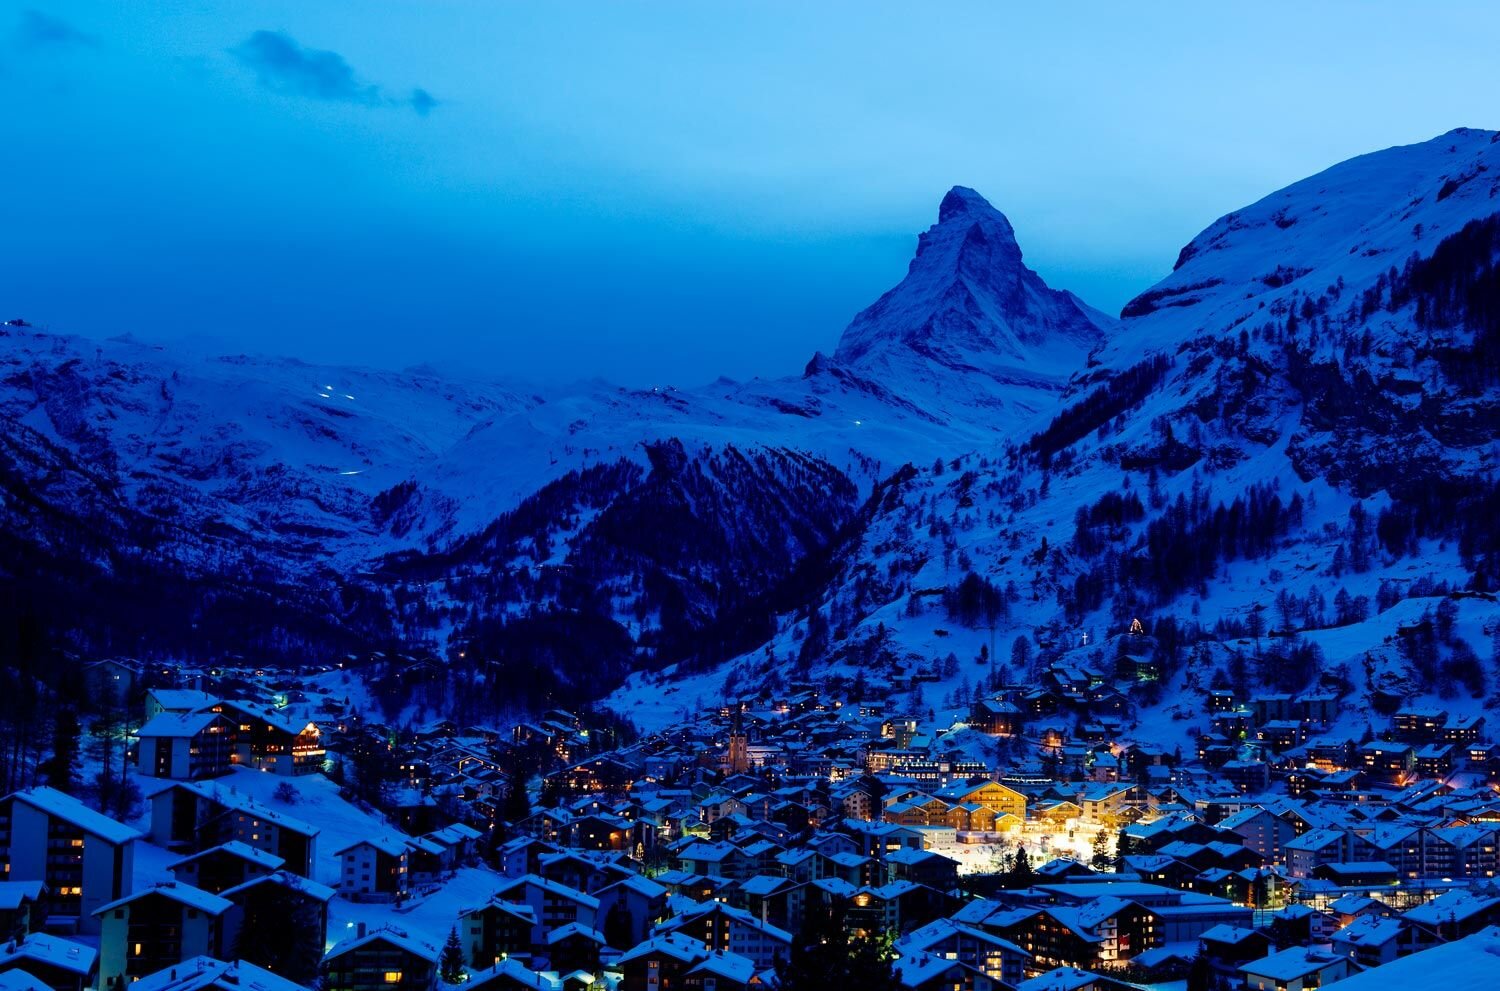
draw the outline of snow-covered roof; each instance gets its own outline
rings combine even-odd
[[[400,857],[405,855],[407,851],[410,837],[400,837],[390,834],[383,834],[374,836],[362,838],[334,852],[334,856],[340,857],[349,852],[365,846],[369,846],[392,857]]]
[[[197,956],[139,979],[130,984],[132,991],[198,991],[205,988],[242,988],[246,991],[307,991],[304,987],[246,961],[226,962],[207,956]]]
[[[93,947],[56,936],[42,933],[31,933],[19,942],[0,944],[0,964],[16,964],[23,967],[28,960],[84,976],[92,971],[97,952]]]
[[[231,908],[234,903],[225,898],[188,884],[176,881],[165,881],[137,891],[95,909],[93,914],[100,915],[150,896],[162,896],[190,908],[211,915],[219,915]]]
[[[471,972],[464,986],[471,989],[481,988],[493,982],[507,981],[535,991],[559,991],[563,986],[561,978],[531,970],[514,958],[506,957],[491,967]]]
[[[189,712],[163,711],[152,718],[137,731],[136,735],[142,739],[157,738],[178,738],[195,736],[223,717],[213,711]]]
[[[1341,958],[1314,948],[1298,946],[1272,953],[1263,958],[1246,963],[1240,968],[1242,972],[1284,982],[1289,982],[1339,964],[1343,962]]]
[[[335,897],[336,892],[333,888],[297,874],[284,870],[278,870],[268,874],[259,876],[221,892],[226,897],[232,897],[262,884],[276,884],[298,892],[320,902],[327,903]]]
[[[179,689],[158,688],[148,690],[147,695],[162,708],[169,711],[186,712],[214,705],[218,700],[210,694],[195,689]]]
[[[251,797],[232,788],[208,781],[174,781],[153,793],[151,797],[153,801],[174,789],[182,789],[236,811],[240,811],[281,828],[307,836],[316,836],[321,832],[319,828],[275,809],[257,803]]]
[[[42,881],[36,880],[30,881],[0,881],[0,910],[13,911],[17,909],[26,901],[35,901],[40,898],[45,886]]]
[[[391,926],[384,926],[368,931],[365,935],[352,937],[337,944],[328,952],[324,960],[333,960],[353,950],[377,941],[382,941],[435,964],[439,956],[439,950],[430,944],[409,934],[406,930]]]
[[[1392,988],[1411,987],[1426,987],[1455,989],[1486,987],[1500,964],[1500,927],[1489,927],[1473,934],[1387,963],[1381,966],[1351,976],[1338,983],[1339,991],[1388,991]]]
[[[39,786],[32,789],[13,793],[9,798],[29,805],[53,817],[67,822],[88,833],[114,844],[125,844],[141,837],[139,832],[91,809],[75,798],[48,786]]]
[[[256,848],[238,840],[232,840],[189,855],[168,864],[166,870],[173,870],[201,859],[220,854],[232,856],[271,870],[280,869],[285,863],[284,858]]]

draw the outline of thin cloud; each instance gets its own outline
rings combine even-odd
[[[93,37],[61,19],[49,14],[33,9],[25,9],[21,15],[21,20],[17,30],[17,39],[23,47],[34,48],[53,46],[91,46],[97,43]]]
[[[411,108],[420,115],[425,116],[433,109],[439,105],[439,101],[423,88],[414,88],[410,96],[409,101]]]
[[[261,30],[255,32],[242,44],[230,51],[234,57],[257,74],[262,84],[278,91],[320,100],[372,107],[391,106],[406,106],[425,117],[440,102],[424,89],[414,89],[408,97],[393,96],[378,85],[361,80],[343,56],[334,51],[305,48],[284,32]]]

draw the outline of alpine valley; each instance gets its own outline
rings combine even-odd
[[[819,683],[909,685],[916,707],[960,715],[984,692],[1018,682],[1121,691],[1139,731],[1171,740],[1214,687],[1252,694],[1320,689],[1336,696],[1352,725],[1423,698],[1477,713],[1495,691],[1500,577],[1500,133],[1465,129],[1346,161],[1215,221],[1183,248],[1172,273],[1110,317],[1029,270],[1008,219],[971,188],[949,190],[900,283],[853,319],[834,350],[784,378],[634,390],[598,383],[544,389],[416,369],[395,373],[258,356],[193,356],[124,336],[103,340],[50,333],[12,319],[0,335],[0,629],[83,657],[358,666],[393,722],[467,724],[598,702],[647,727],[665,725],[704,704]]]

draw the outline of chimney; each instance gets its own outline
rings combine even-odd
[[[365,922],[358,922],[356,930],[356,938],[362,938],[366,935],[367,929]]]

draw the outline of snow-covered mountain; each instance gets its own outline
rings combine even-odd
[[[622,700],[660,703],[662,677],[683,693],[740,690],[798,675],[894,672],[956,656],[985,658],[947,681],[996,681],[1017,638],[1016,664],[1101,663],[1095,643],[1139,615],[1167,634],[1166,684],[1225,673],[1283,684],[1312,669],[1238,641],[1254,629],[1302,630],[1299,645],[1390,624],[1393,600],[1463,587],[1487,593],[1496,581],[1494,514],[1500,319],[1500,145],[1493,132],[1465,130],[1346,162],[1217,221],[1185,247],[1173,273],[1110,319],[1028,270],[1009,221],[971,189],[951,189],[900,283],[852,320],[835,350],[787,378],[632,391],[602,383],[540,390],[432,374],[320,368],[277,358],[192,358],[124,339],[97,341],[0,327],[0,523],[4,524],[3,582],[15,603],[78,648],[180,656],[241,650],[317,659],[330,652],[392,645],[443,652],[489,687],[528,684],[527,703],[602,691],[636,668]],[[1409,690],[1434,690],[1463,653],[1449,644]]]
[[[1117,674],[1143,708],[1137,732],[1187,746],[1196,723],[1146,718],[1148,713],[1197,718],[1209,685],[1249,692],[1320,686],[1343,694],[1351,721],[1385,699],[1441,695],[1448,706],[1482,707],[1495,685],[1487,657],[1500,625],[1500,528],[1496,524],[1500,423],[1500,140],[1494,132],[1459,130],[1423,144],[1381,152],[1344,163],[1217,221],[1185,248],[1173,274],[1126,306],[1120,325],[1070,379],[1052,417],[1011,444],[982,447],[892,476],[833,565],[834,578],[799,609],[783,615],[769,644],[712,672],[669,677],[635,676],[616,698],[640,720],[674,718],[693,701],[821,676],[904,682],[914,671],[934,679],[913,706],[961,716],[965,699],[985,685],[1040,682],[1051,671]],[[1126,632],[1138,617],[1146,633],[1136,639]]]
[[[931,400],[931,407],[962,417],[967,408],[1050,410],[1056,393],[1086,362],[1087,357],[1115,328],[1117,321],[1085,305],[1072,294],[1050,288],[1026,266],[1009,220],[972,189],[955,186],[941,201],[938,222],[921,236],[906,279],[854,318],[839,342],[833,360],[862,376]]]

